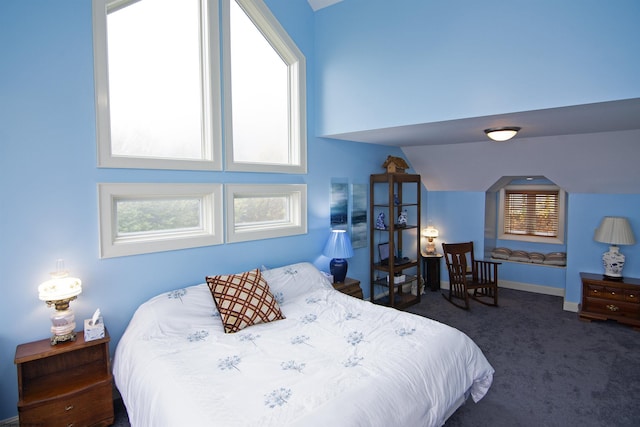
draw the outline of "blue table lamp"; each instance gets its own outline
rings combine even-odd
[[[348,266],[346,259],[352,257],[354,254],[348,233],[344,230],[332,230],[323,252],[325,256],[332,258],[330,265],[330,271],[334,278],[334,283],[343,283],[346,277]]]

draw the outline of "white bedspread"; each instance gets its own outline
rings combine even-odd
[[[263,272],[287,319],[249,327],[234,334],[225,334],[207,284],[188,287],[156,296],[139,307],[117,347],[114,362],[114,377],[133,426],[391,426],[440,426],[469,392],[475,402],[484,396],[491,384],[494,370],[474,342],[458,330],[429,319],[365,302],[335,291],[321,273],[310,264],[302,263]]]

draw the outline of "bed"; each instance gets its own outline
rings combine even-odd
[[[322,273],[310,263],[300,263],[268,270],[256,270],[266,283],[284,318],[247,327],[233,333],[226,333],[208,283],[178,289],[153,297],[138,308],[117,346],[113,364],[114,378],[133,426],[440,426],[468,397],[477,402],[486,394],[492,382],[494,370],[475,343],[460,331],[430,319],[363,301],[336,291]]]

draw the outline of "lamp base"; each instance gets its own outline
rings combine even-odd
[[[52,346],[58,344],[56,343],[60,343],[68,341],[76,341],[76,337],[77,335],[75,331],[69,333],[61,335],[52,335],[50,342]]]
[[[604,275],[606,279],[611,280],[623,280],[622,272],[625,261],[625,256],[619,252],[619,248],[616,246],[610,246],[609,251],[604,253],[602,257],[603,264],[605,271]]]
[[[346,277],[348,267],[348,263],[345,259],[333,258],[330,263],[330,271],[334,278],[334,283],[343,283]]]
[[[75,341],[76,337],[76,333],[75,331],[76,325],[74,313],[68,306],[68,301],[64,310],[57,309],[51,314],[50,319],[52,323],[51,330],[52,334],[51,341],[51,345],[55,345],[58,343],[68,341]],[[56,304],[56,308],[58,308],[59,304]]]

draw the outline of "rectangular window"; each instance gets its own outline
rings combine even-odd
[[[306,194],[306,185],[298,184],[284,184],[280,185],[262,184],[226,184],[227,240],[231,242],[237,242],[303,234],[307,232]]]
[[[221,170],[221,130],[218,33],[218,0],[94,0],[94,51],[98,132],[98,163],[100,167],[114,167],[160,169]]]
[[[500,199],[500,216],[499,221],[500,239],[555,243],[562,243],[564,239],[564,202],[565,196],[564,191],[554,186],[523,186],[510,186],[501,190]]]
[[[224,0],[223,6],[224,28],[224,62],[225,120],[226,169],[236,171],[306,173],[306,70],[305,57],[261,0]]]
[[[100,257],[105,258],[219,244],[223,243],[222,220],[222,186],[217,184],[110,184],[98,184],[100,212]]]

